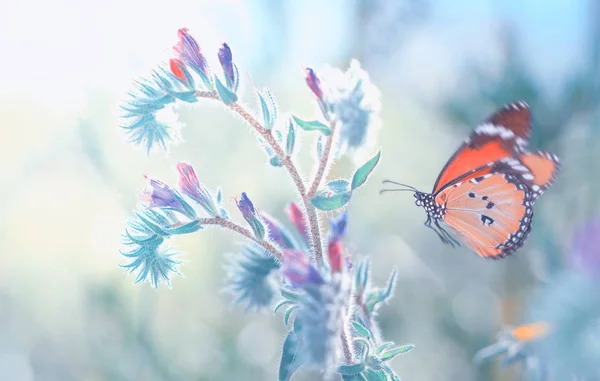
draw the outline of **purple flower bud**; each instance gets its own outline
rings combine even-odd
[[[148,203],[148,208],[159,207],[159,208],[168,207],[184,213],[184,208],[176,195],[175,190],[170,187],[158,179],[143,175],[148,180],[140,196],[141,200]]]
[[[184,161],[177,164],[177,169],[179,176],[179,189],[185,194],[201,205],[204,210],[210,215],[214,217],[219,214],[212,196],[205,187],[200,184],[194,169],[192,165]]]
[[[307,255],[300,251],[296,250],[285,250],[283,254],[283,261],[280,270],[282,274],[292,287],[296,288],[311,284],[316,285],[325,283],[319,272],[309,263]]]
[[[274,242],[282,248],[290,248],[290,244],[288,239],[286,239],[285,234],[282,229],[279,223],[273,218],[265,212],[260,212],[260,215],[268,230],[268,238]]]
[[[305,68],[306,74],[306,82],[309,87],[317,98],[322,101],[323,96],[323,92],[320,85],[320,81],[313,69],[309,68]]]
[[[233,89],[236,82],[236,75],[234,67],[232,60],[232,52],[230,48],[227,43],[223,43],[221,48],[219,50],[218,55],[219,61],[223,69],[229,89]]]
[[[245,192],[242,192],[241,197],[239,201],[235,200],[238,207],[245,219],[251,218],[252,217],[256,215],[256,212],[252,202],[250,200]]]
[[[191,67],[199,73],[204,75],[208,75],[208,67],[207,62],[200,50],[199,46],[194,38],[189,33],[188,28],[182,28],[178,30],[178,35],[179,41],[173,48],[179,59]]]
[[[265,236],[265,229],[264,225],[262,221],[259,217],[251,201],[245,192],[243,192],[239,201],[236,198],[236,203],[242,215],[252,229],[256,237],[262,240]]]
[[[589,221],[578,231],[574,235],[572,241],[572,263],[582,271],[594,276],[600,276],[600,218],[596,218]]]

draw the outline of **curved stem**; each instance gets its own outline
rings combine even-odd
[[[327,137],[323,153],[319,159],[319,164],[314,179],[310,188],[308,192],[308,198],[313,197],[317,191],[319,186],[326,173],[328,166],[330,154],[336,130],[336,123],[334,119],[330,125],[331,131],[330,135]]]
[[[217,225],[229,229],[238,233],[242,235],[255,242],[274,255],[277,259],[282,260],[283,254],[273,245],[267,241],[258,239],[254,235],[250,230],[243,227],[235,223],[225,219],[218,217],[213,218],[200,218],[199,221],[200,225]]]
[[[282,162],[290,175],[302,199],[306,213],[312,241],[312,245],[316,261],[320,265],[324,264],[320,230],[319,223],[315,208],[311,203],[304,182],[291,158],[285,154],[283,150],[271,133],[271,131],[265,128],[249,113],[238,103],[234,103],[228,106],[246,121],[266,142]],[[197,91],[196,96],[211,99],[219,99],[218,94],[214,91]]]

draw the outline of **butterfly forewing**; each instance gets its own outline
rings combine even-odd
[[[510,254],[522,246],[529,232],[533,213],[533,194],[520,180],[517,175],[497,172],[457,183],[442,190],[436,197],[436,202],[445,205],[444,222],[458,234],[464,241],[468,245],[481,256],[496,259]]]
[[[542,193],[550,187],[554,181],[560,167],[559,159],[554,154],[546,152],[539,152],[535,153],[526,153],[519,155],[518,160],[529,169],[529,174],[524,174],[521,176],[524,183],[532,192],[535,198],[539,197]]]
[[[432,193],[436,193],[445,187],[453,183],[464,174],[475,168],[506,158],[511,157],[525,150],[531,129],[531,116],[529,107],[523,102],[514,102],[509,104],[489,117],[485,122],[478,126],[475,130],[459,148],[446,164],[436,180]]]

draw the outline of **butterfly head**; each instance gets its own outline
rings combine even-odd
[[[434,198],[433,194],[417,191],[414,192],[415,203],[416,205],[424,208],[429,217],[433,218],[435,220],[442,219],[444,212],[444,206],[437,204]]]

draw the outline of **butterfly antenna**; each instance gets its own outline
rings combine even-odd
[[[409,185],[400,183],[390,180],[383,180],[382,184],[383,183],[384,184],[388,183],[400,186],[402,186],[414,191],[418,191],[416,188]]]

